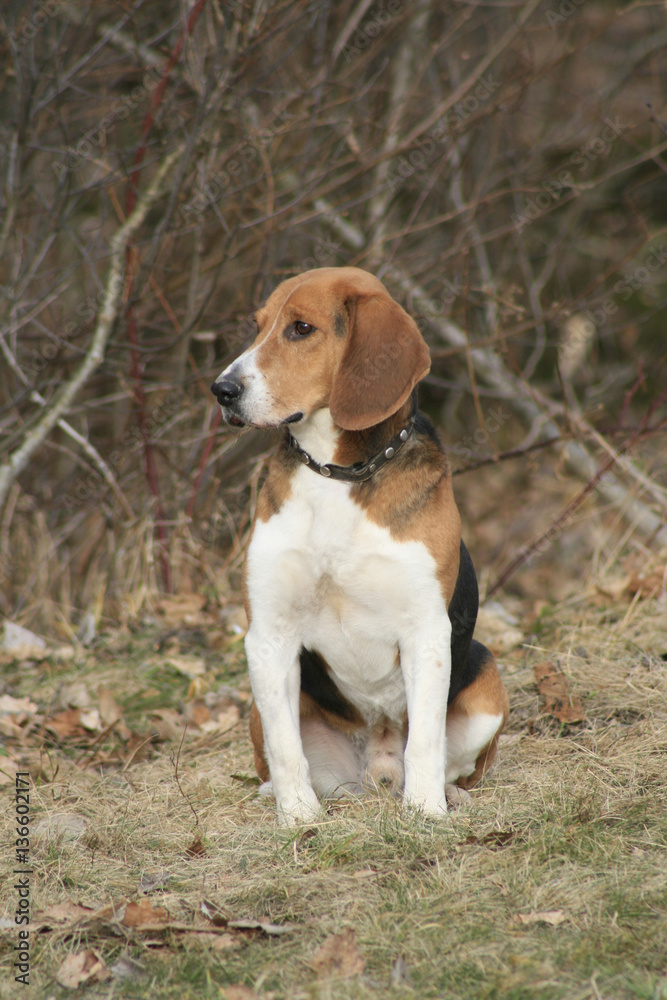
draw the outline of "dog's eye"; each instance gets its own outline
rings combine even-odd
[[[304,337],[308,335],[313,331],[314,327],[310,324],[303,321],[296,321],[294,325],[294,329],[296,334]]]

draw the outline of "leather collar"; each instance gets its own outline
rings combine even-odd
[[[351,483],[362,483],[371,479],[380,469],[394,458],[402,448],[413,432],[416,413],[414,408],[408,422],[394,438],[379,452],[367,461],[363,463],[358,463],[348,466],[341,466],[330,463],[320,465],[300,446],[290,432],[289,444],[296,452],[302,463],[323,477]]]

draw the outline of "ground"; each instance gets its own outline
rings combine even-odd
[[[663,567],[652,575],[618,574],[604,586],[587,584],[574,600],[528,607],[505,627],[502,610],[492,607],[480,623],[481,636],[497,646],[513,709],[495,766],[464,807],[440,822],[405,813],[382,792],[361,802],[336,803],[309,827],[286,832],[276,825],[273,803],[258,796],[246,723],[249,701],[240,609],[198,597],[165,600],[143,619],[98,634],[88,645],[23,649],[4,654],[1,727],[3,883],[0,960],[2,997],[226,998],[467,998],[570,1000],[667,999],[667,667],[667,627]],[[15,875],[15,795],[17,770],[29,772],[30,843],[29,876]],[[19,890],[10,879],[26,877],[29,884],[29,986],[14,982]]]

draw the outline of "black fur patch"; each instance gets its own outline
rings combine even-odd
[[[337,337],[341,338],[345,337],[347,330],[347,322],[345,316],[341,313],[336,313],[334,317],[334,332]]]
[[[357,710],[340,692],[327,670],[323,658],[317,653],[310,650],[302,649],[300,654],[301,674],[301,690],[312,698],[323,709],[336,715],[349,722],[359,724],[363,721]]]
[[[461,539],[459,571],[455,588],[448,610],[450,621],[452,626],[451,645],[451,677],[448,704],[452,702],[458,693],[475,680],[481,669],[484,659],[490,655],[487,648],[472,638],[477,617],[479,601],[477,579],[470,555],[463,541]]]

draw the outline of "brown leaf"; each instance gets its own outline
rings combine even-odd
[[[163,907],[154,907],[148,898],[144,897],[138,902],[129,902],[125,908],[125,912],[121,921],[125,926],[134,927],[140,930],[145,926],[166,923],[169,919],[168,911]]]
[[[188,847],[184,850],[184,855],[191,858],[196,857],[206,857],[207,853],[203,843],[199,835],[196,835]]]
[[[462,847],[475,845],[486,846],[493,848],[502,848],[512,840],[516,836],[517,830],[510,829],[506,831],[499,831],[493,830],[486,834],[480,837],[470,834],[461,842],[456,847]]]
[[[185,944],[190,943],[196,945],[203,945],[216,951],[221,950],[234,950],[243,947],[243,941],[241,937],[227,933],[218,933],[211,931],[212,932],[185,933],[182,939]]]
[[[85,730],[81,724],[81,710],[78,708],[70,708],[57,713],[51,717],[46,719],[44,724],[46,729],[52,732],[61,739],[66,739],[85,735]]]
[[[102,720],[106,727],[116,722],[122,717],[122,710],[116,701],[113,693],[110,688],[100,685],[97,692],[99,700],[99,711]]]
[[[229,919],[228,916],[220,905],[210,900],[202,900],[200,907],[202,913],[214,926],[221,927],[227,927]]]
[[[119,750],[119,756],[127,766],[128,763],[136,764],[149,758],[152,753],[152,742],[153,738],[152,734],[143,734],[132,731],[127,741],[127,743],[122,753]]]
[[[536,923],[545,923],[556,926],[570,919],[562,910],[550,910],[548,911],[542,911],[517,914],[514,919],[517,923],[524,925],[532,925]]]
[[[628,592],[633,595],[639,592],[641,597],[655,597],[667,587],[667,566],[655,568],[651,571],[642,570],[633,572],[628,585]]]
[[[56,978],[61,985],[67,988],[73,989],[78,987],[85,982],[100,981],[107,979],[110,975],[100,954],[94,949],[87,949],[78,953],[68,955],[56,973]]]
[[[314,954],[310,961],[311,968],[316,972],[319,978],[336,977],[344,978],[360,974],[364,971],[365,962],[358,950],[353,929],[348,927],[341,933],[327,938]]]
[[[190,625],[199,624],[206,619],[201,613],[206,603],[206,598],[200,594],[191,593],[161,599],[157,605],[158,610],[168,625],[177,625],[182,623]]]
[[[37,922],[45,922],[52,921],[60,923],[71,923],[83,918],[89,917],[95,910],[91,907],[85,906],[79,903],[75,903],[70,900],[64,903],[53,905],[40,912],[36,916]]]
[[[552,715],[563,723],[568,724],[584,721],[585,713],[579,698],[571,693],[568,679],[565,674],[548,660],[533,667],[539,693],[543,701],[542,710],[547,714]]]
[[[211,719],[211,715],[210,711],[201,698],[200,699],[186,706],[186,714],[188,721],[198,727],[201,727]]]
[[[183,733],[183,728],[186,723],[186,721],[180,713],[173,709],[169,708],[157,709],[150,713],[152,727],[157,731],[161,740],[181,740]]]

